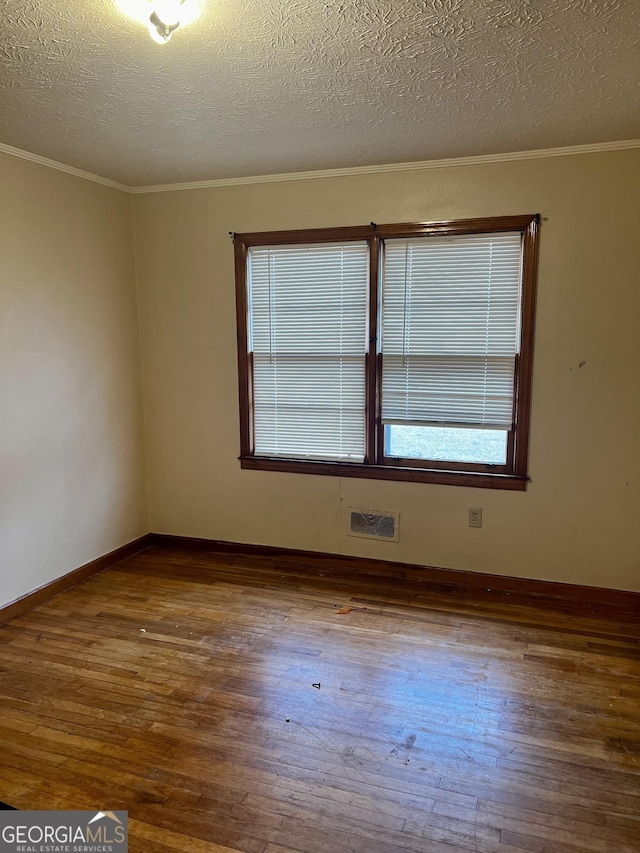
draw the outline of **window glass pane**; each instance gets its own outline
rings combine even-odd
[[[385,425],[385,456],[389,456],[416,459],[430,459],[435,461],[468,462],[482,464],[506,464],[507,444],[507,430],[473,429],[450,427],[435,427],[399,425]]]

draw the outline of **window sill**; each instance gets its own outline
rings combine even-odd
[[[330,476],[334,476],[427,483],[446,485],[521,491],[526,490],[528,478],[510,474],[498,474],[432,469],[371,465],[360,463],[317,461],[305,461],[251,456],[239,457],[242,469]]]

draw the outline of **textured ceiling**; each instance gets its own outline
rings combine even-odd
[[[262,0],[204,0],[201,20],[178,31],[165,47],[152,42],[143,26],[124,16],[113,0],[4,0],[0,21],[0,142],[133,186],[485,154],[640,138],[640,1],[636,0]]]

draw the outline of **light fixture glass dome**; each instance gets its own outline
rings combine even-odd
[[[154,12],[158,19],[165,25],[170,26],[181,23],[181,8],[183,4],[178,0],[158,0],[155,4]]]
[[[126,15],[146,25],[151,38],[158,44],[165,44],[170,40],[172,32],[180,26],[185,26],[198,19],[200,12],[198,0],[116,0],[118,6]]]

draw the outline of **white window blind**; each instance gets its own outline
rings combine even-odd
[[[489,234],[387,240],[384,247],[382,309],[382,421],[389,424],[470,426],[508,430],[512,428],[515,360],[519,349],[521,288],[522,238],[520,233],[493,233]]]
[[[369,259],[367,243],[350,242],[343,244],[315,244],[250,248],[248,265],[249,283],[249,346],[253,362],[253,397],[255,454],[264,456],[363,461],[365,441],[365,355],[367,344],[368,281]]]

